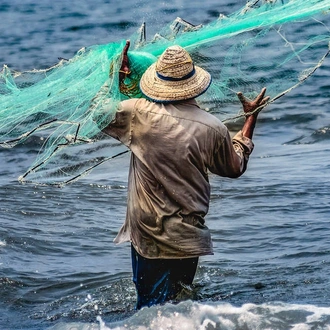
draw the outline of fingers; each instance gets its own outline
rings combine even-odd
[[[130,44],[130,42],[131,41],[127,40],[122,52],[122,62],[121,67],[119,71],[119,77],[121,81],[126,77],[126,75],[130,73],[129,64],[129,62],[128,55],[127,55]]]
[[[262,105],[268,102],[270,98],[269,96],[264,97],[266,92],[266,88],[263,88],[258,96],[252,101],[248,101],[244,96],[242,92],[238,92],[237,95],[237,96],[242,104],[246,106],[248,102],[252,107],[254,104],[254,108],[256,106]]]
[[[127,55],[128,50],[130,45],[130,40],[127,40],[123,50],[123,55]]]
[[[243,92],[238,92],[237,95],[238,98],[243,105],[246,101],[246,100],[243,94],[241,93]]]
[[[265,86],[257,97],[256,96],[255,102],[258,104],[263,101],[265,93],[266,93],[266,89]]]
[[[262,100],[260,104],[262,105],[267,103],[270,99],[270,96],[265,97],[263,100]]]

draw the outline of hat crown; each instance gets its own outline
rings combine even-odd
[[[194,64],[188,52],[180,46],[175,45],[167,48],[159,58],[157,62],[153,64],[146,70],[142,76],[139,84],[141,92],[148,98],[155,102],[167,103],[191,99],[200,95],[207,90],[211,82],[211,77],[209,73],[199,66]]]
[[[193,62],[189,54],[186,50],[179,46],[172,46],[167,48],[158,60],[156,66],[156,72],[161,75],[165,77],[178,79],[186,76],[190,74],[194,69]]]

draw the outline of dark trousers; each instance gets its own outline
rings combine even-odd
[[[133,275],[133,281],[135,284],[137,292],[137,301],[136,308],[140,309],[145,306],[149,307],[156,304],[160,304],[175,298],[178,293],[182,290],[183,286],[192,284],[196,271],[198,262],[198,258],[177,259],[148,259],[143,257],[137,253],[133,246],[131,246],[131,251]]]

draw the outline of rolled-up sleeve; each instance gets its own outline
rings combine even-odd
[[[254,147],[252,140],[248,138],[243,136],[240,130],[232,139],[228,131],[225,137],[221,140],[220,146],[216,146],[216,150],[214,150],[213,158],[213,162],[211,162],[209,169],[212,173],[225,177],[236,178],[240,176],[245,172],[249,158],[249,156],[252,152]]]
[[[130,147],[132,134],[132,128],[136,99],[130,99],[121,102],[118,106],[118,110],[116,112],[115,118],[111,121],[109,125],[103,129],[103,132],[112,137],[118,140],[128,147]]]

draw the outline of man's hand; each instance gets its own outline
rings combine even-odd
[[[130,44],[130,42],[128,39],[122,53],[122,62],[121,67],[119,71],[119,82],[121,83],[130,72],[129,65],[128,55],[127,55]]]
[[[261,110],[266,104],[269,100],[270,98],[269,96],[265,97],[264,96],[267,88],[263,88],[261,92],[255,99],[251,101],[246,99],[241,92],[237,93],[237,95],[239,99],[243,106],[243,110],[246,115],[247,113],[247,116],[244,124],[242,128],[242,132],[243,136],[247,137],[251,139],[252,139],[253,134],[258,115]],[[258,109],[258,111],[254,110]]]
[[[256,117],[261,109],[263,108],[262,106],[266,104],[269,100],[270,98],[269,96],[265,97],[264,96],[267,88],[263,88],[261,92],[255,99],[251,101],[245,98],[241,92],[238,92],[237,95],[239,99],[243,106],[243,109],[244,113],[249,114]],[[255,112],[254,111],[259,108],[260,108],[260,110]]]

